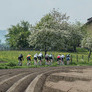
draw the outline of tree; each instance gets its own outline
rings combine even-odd
[[[28,41],[27,40],[30,34],[30,30],[29,32],[30,28],[30,24],[26,21],[27,22],[24,21],[22,21],[16,25],[12,25],[12,27],[7,30],[9,31],[8,34],[6,36],[6,40],[9,44],[11,48],[19,49],[24,48],[30,47],[29,46]]]
[[[71,24],[69,27],[68,32],[68,36],[66,41],[68,41],[66,43],[67,47],[66,45],[67,48],[71,47],[74,52],[76,52],[76,47],[80,46],[82,38],[83,38],[83,35],[81,27],[82,25],[78,22],[75,24]]]
[[[29,44],[33,46],[37,49],[37,48],[41,49],[45,51],[45,55],[47,51],[51,49],[53,49],[60,50],[63,46],[64,48],[63,39],[64,41],[63,37],[64,39],[63,34],[63,32],[58,30],[57,32],[54,30],[45,28],[45,29],[40,30],[30,35],[29,40]]]
[[[44,49],[45,51],[45,55],[46,53],[46,52],[49,48],[59,50],[62,48],[64,48],[64,41],[66,30],[68,29],[68,25],[69,25],[67,21],[68,21],[69,17],[70,16],[66,16],[66,14],[62,14],[54,9],[49,13],[47,14],[43,17],[41,19],[35,26],[30,29],[32,29],[32,33],[29,38],[29,44],[35,46],[33,47],[40,49]]]
[[[84,32],[84,38],[82,39],[81,46],[83,48],[85,48],[89,50],[89,54],[88,57],[89,55],[89,59],[92,51],[92,40],[91,33],[87,30],[91,27],[87,27],[90,26],[88,24],[84,24],[82,28]]]
[[[76,53],[76,47],[79,46],[83,37],[83,28],[80,27],[82,26],[81,23],[77,22],[76,24],[69,24],[68,22],[69,16],[66,16],[66,14],[63,14],[59,12],[54,9],[49,13],[47,14],[43,17],[41,19],[35,26],[31,28],[32,30],[32,32],[30,36],[29,37],[29,44],[34,46],[34,47],[39,49],[43,49],[45,50],[45,54],[46,52],[50,47],[52,51],[53,50],[65,50],[69,51],[71,47],[73,52],[74,50]]]
[[[88,48],[89,50],[89,57],[90,57],[92,50],[92,37],[89,36],[88,38],[88,36],[86,37],[82,40],[81,46],[85,48]]]
[[[57,12],[54,8],[50,13],[47,14],[43,17],[41,19],[36,25],[35,27],[35,31],[37,28],[38,30],[41,29],[45,28],[57,30],[56,31],[59,29],[60,30],[66,30],[68,26],[68,22],[67,21],[69,20],[69,16],[66,16],[66,14],[63,14],[58,11]]]

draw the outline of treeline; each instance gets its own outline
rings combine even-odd
[[[86,31],[85,30],[82,26],[83,25],[79,22],[77,22],[73,24],[69,23],[69,16],[68,16],[65,14],[63,14],[58,11],[54,9],[51,12],[42,17],[40,21],[34,25],[34,26],[30,24],[30,23],[26,21],[22,21],[16,25],[12,25],[8,30],[8,34],[6,36],[6,40],[10,47],[10,48],[15,49],[32,48],[33,49],[40,50],[40,49],[45,51],[45,52],[49,50],[58,50],[62,51],[60,50],[67,51],[72,51],[76,52],[76,47],[79,47],[84,36]]]

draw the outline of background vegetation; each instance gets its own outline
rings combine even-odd
[[[76,52],[76,47],[79,47],[81,43],[82,38],[83,39],[85,31],[82,27],[82,24],[79,22],[74,23],[72,24],[68,22],[69,18],[70,17],[65,14],[61,13],[54,9],[49,13],[47,14],[43,17],[42,17],[40,21],[33,26],[26,21],[22,21],[16,25],[12,25],[11,28],[8,29],[8,34],[6,36],[6,40],[9,45],[11,49],[23,49],[30,48],[34,49],[39,50],[41,49],[45,51],[45,55],[48,50],[62,51],[61,50],[65,51],[69,51]]]
[[[91,29],[90,25],[84,25],[79,22],[71,23],[68,21],[70,17],[65,14],[61,13],[58,11],[54,9],[53,10],[44,16],[43,16],[39,22],[34,25],[32,25],[27,21],[22,21],[16,25],[12,25],[9,29],[8,27],[8,34],[4,37],[6,37],[6,43],[4,44],[0,44],[0,50],[9,50],[7,51],[0,51],[0,61],[6,63],[0,63],[0,68],[13,68],[18,67],[16,68],[20,67],[16,65],[18,65],[18,58],[19,54],[23,54],[25,59],[23,62],[23,66],[21,67],[27,67],[26,64],[26,57],[29,52],[32,56],[36,53],[39,53],[40,49],[44,55],[47,53],[51,53],[54,55],[55,59],[54,61],[55,61],[52,66],[57,66],[56,58],[59,53],[64,54],[66,57],[66,54],[70,53],[72,61],[71,65],[92,65],[91,61],[92,57],[91,58],[92,44]],[[39,67],[33,65],[33,58],[32,60],[32,66],[30,67]],[[45,60],[43,60],[43,66],[45,66]],[[29,50],[30,51],[27,51],[25,50]],[[20,51],[21,49],[22,51]],[[66,63],[66,60],[65,61]]]

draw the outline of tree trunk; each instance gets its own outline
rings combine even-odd
[[[45,47],[45,56],[47,53],[46,44]]]
[[[76,52],[76,46],[73,46],[74,52]]]
[[[47,54],[47,50],[45,50],[45,56]]]
[[[89,49],[89,59],[91,55],[91,49]]]

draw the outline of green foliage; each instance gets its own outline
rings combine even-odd
[[[36,24],[35,29],[43,29],[44,28],[53,29],[57,31],[59,29],[66,30],[68,25],[67,20],[68,22],[69,16],[65,16],[67,15],[65,14],[60,13],[58,10],[53,9],[50,13],[47,14],[43,17],[42,17],[40,21]]]
[[[92,37],[88,36],[90,37],[85,37],[82,41],[82,47],[88,48],[88,49],[92,50]]]
[[[29,28],[30,28],[30,24],[28,22],[22,21],[21,21],[20,25],[19,23],[15,26],[16,25],[12,25],[12,27],[8,29],[8,34],[6,36],[6,40],[10,46],[11,48],[16,49],[27,48],[29,45],[27,39],[29,37],[30,33]]]
[[[76,47],[77,52],[80,53],[87,53],[88,51],[88,49],[78,47],[77,49]]]
[[[40,20],[40,22],[36,24],[36,27],[35,25],[32,33],[29,37],[28,42],[29,40],[30,47],[31,45],[35,48],[38,49],[42,49],[46,51],[49,50],[62,50],[60,49],[65,47],[64,42],[65,35],[67,31],[64,29],[67,29],[68,25],[67,21],[69,17],[67,16],[65,15],[67,14],[62,14],[54,9],[49,13],[47,14]]]
[[[84,30],[83,32],[84,29],[80,27],[83,25],[79,22],[74,23],[76,24],[71,24],[68,22],[69,16],[66,16],[66,14],[63,14],[59,12],[54,9],[52,11],[44,16],[33,28],[33,30],[30,36],[29,37],[28,41],[29,41],[30,46],[32,46],[37,49],[41,49],[45,50],[45,53],[48,49],[51,50],[58,50],[71,51],[75,51],[76,53],[76,47],[80,46],[82,38],[83,38],[83,34]]]
[[[64,41],[63,31],[57,31],[50,29],[42,29],[44,30],[36,31],[38,32],[31,34],[33,35],[30,35],[29,39],[29,43],[35,47],[35,48],[39,48],[45,50],[51,50],[51,49],[55,50],[59,50],[63,47],[64,47],[63,41]]]
[[[13,67],[17,65],[15,62],[10,62],[6,65],[12,67]]]
[[[81,41],[83,38],[84,31],[84,27],[80,27],[82,26],[80,22],[74,23],[76,24],[71,24],[68,22],[69,18],[70,17],[65,14],[60,13],[58,10],[53,9],[52,11],[47,14],[43,17],[41,19],[38,23],[35,24],[37,25],[31,26],[28,22],[22,21],[16,25],[12,25],[12,27],[7,30],[9,31],[7,35],[6,34],[6,39],[8,43],[10,46],[10,48],[15,49],[26,49],[31,47],[37,49],[41,49],[45,51],[46,52],[48,50],[57,50],[61,51],[59,50],[70,51],[75,51],[76,53],[76,47],[80,46]]]
[[[76,24],[73,24],[69,25],[68,34],[66,35],[68,35],[65,42],[67,50],[68,51],[72,51],[76,52],[76,47],[80,46],[82,38],[83,38],[83,34],[82,31],[81,26],[78,21]]]

